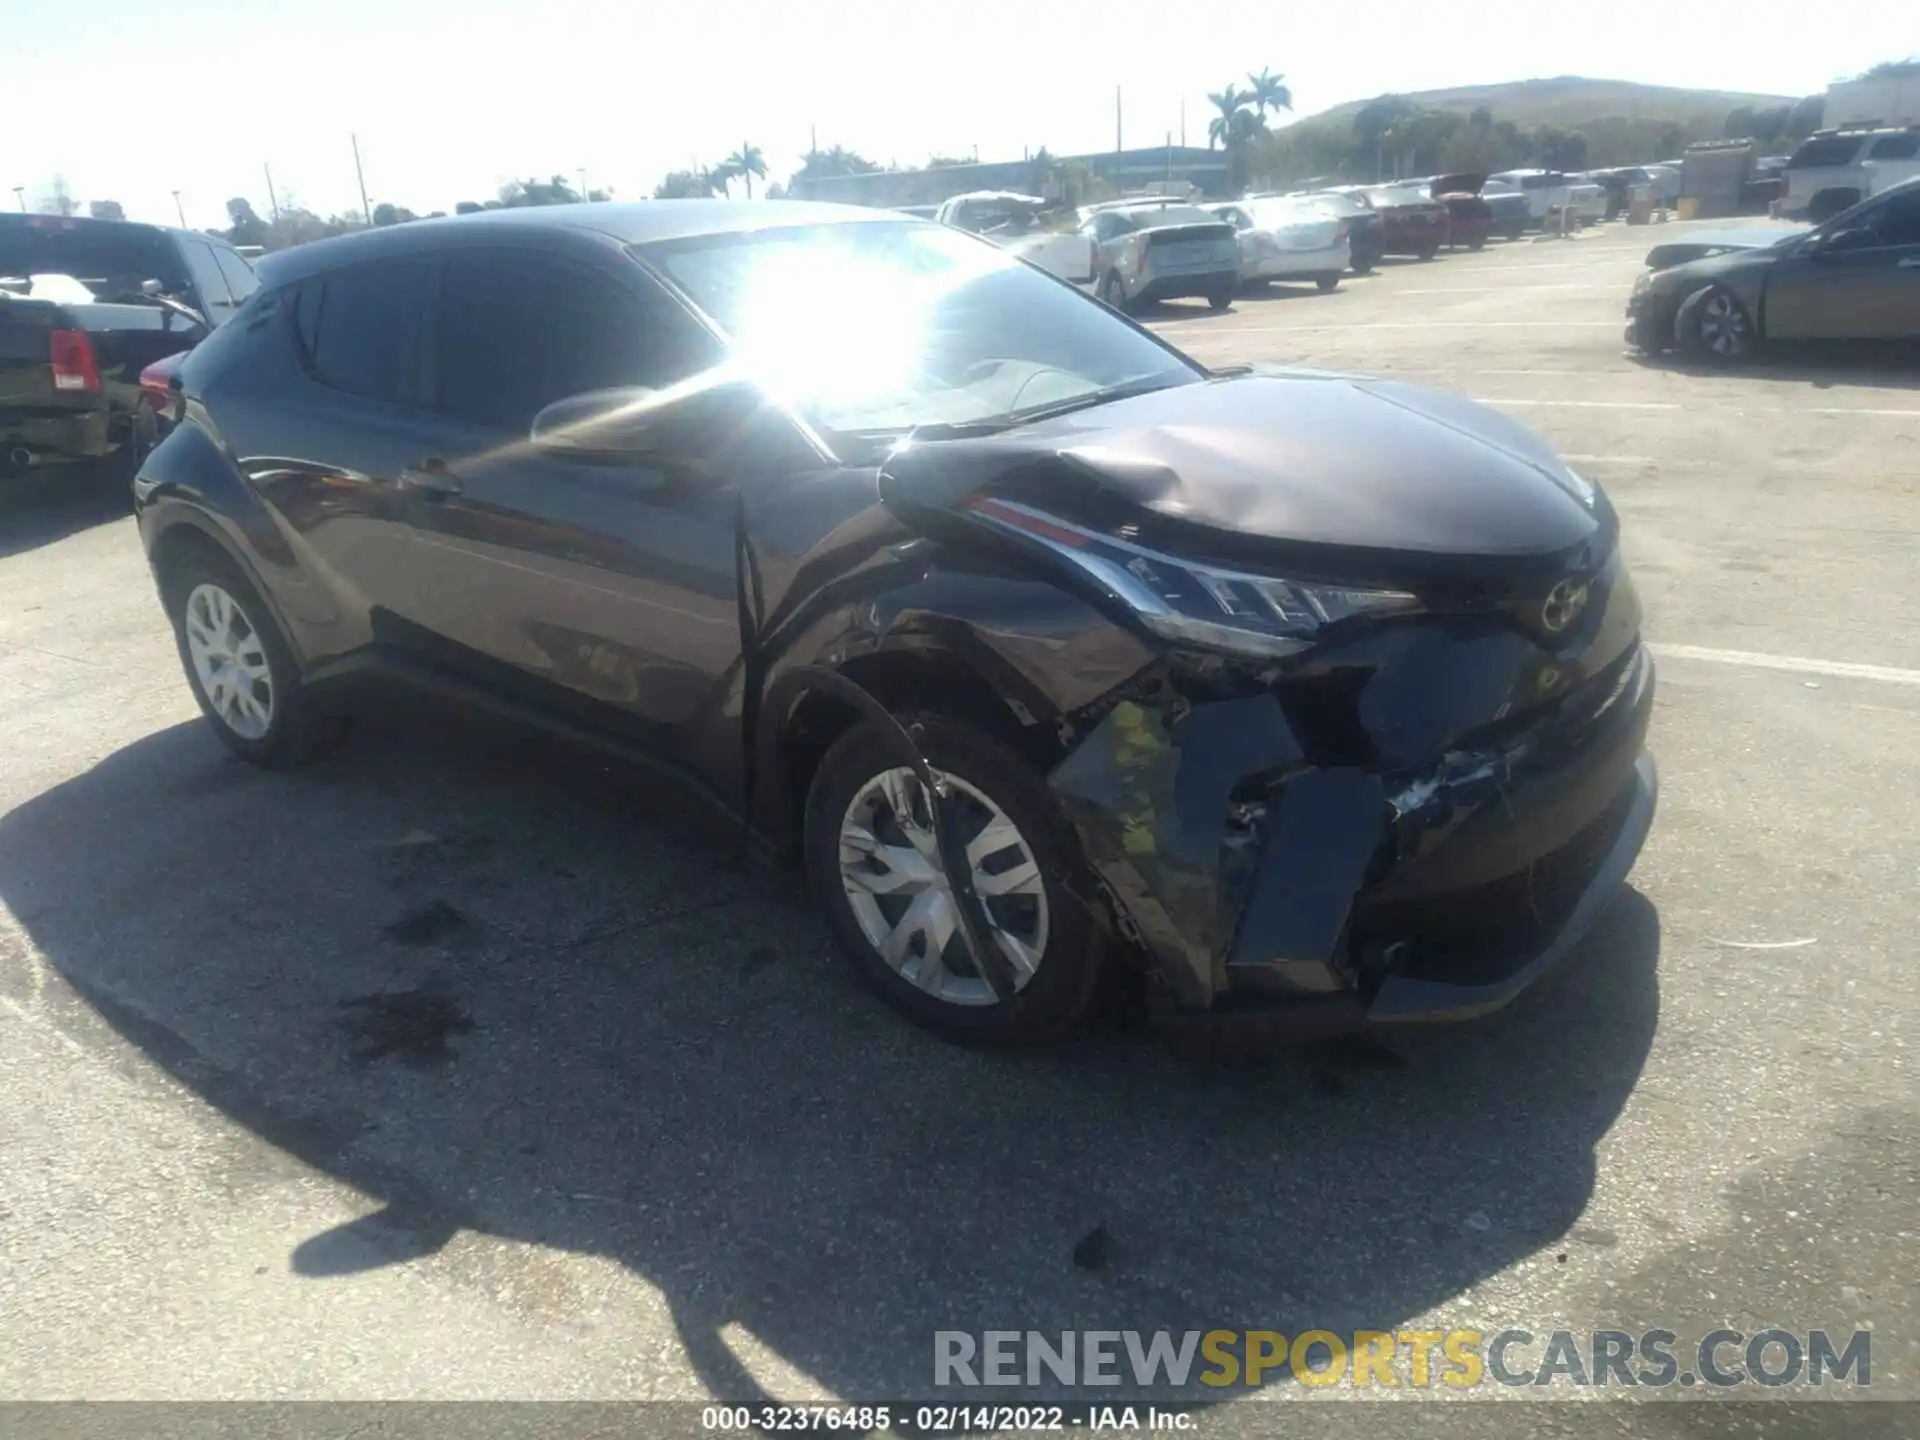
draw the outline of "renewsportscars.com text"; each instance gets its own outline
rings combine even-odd
[[[1688,1340],[1666,1329],[1533,1332],[1514,1328],[1490,1333],[1472,1329],[1333,1332],[1215,1331],[937,1331],[934,1338],[934,1383],[939,1387],[1064,1386],[1209,1387],[1258,1386],[1287,1376],[1307,1386],[1472,1388],[1480,1386],[1767,1387],[1871,1384],[1871,1332],[1792,1331],[1770,1328],[1751,1333],[1719,1328]]]

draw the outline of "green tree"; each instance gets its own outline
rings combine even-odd
[[[1806,96],[1791,107],[1785,134],[1803,138],[1821,127],[1824,116],[1824,94]]]
[[[1292,111],[1291,90],[1284,84],[1284,76],[1274,74],[1266,67],[1257,74],[1248,74],[1249,88],[1248,97],[1255,108],[1256,115],[1264,123],[1268,109]]]
[[[828,149],[811,151],[804,158],[802,166],[791,178],[793,183],[840,178],[852,175],[876,173],[882,169],[878,164],[840,145],[835,145]]]
[[[268,238],[268,228],[260,219],[249,201],[243,197],[234,197],[225,204],[230,222],[230,229],[225,232],[227,240],[236,245],[266,245]]]
[[[478,202],[464,200],[456,203],[454,210],[455,215],[463,215],[481,213],[484,207]]]
[[[555,174],[547,181],[532,179],[511,181],[501,187],[498,196],[503,207],[512,208],[577,203],[580,197],[561,174]]]
[[[89,202],[88,208],[91,218],[109,220],[122,221],[126,218],[121,203],[115,200],[105,199]]]
[[[1209,93],[1207,97],[1218,113],[1209,121],[1208,134],[1210,150],[1217,144],[1225,147],[1230,145],[1236,133],[1235,129],[1238,118],[1244,114],[1248,99],[1235,85],[1231,84],[1221,91]]]
[[[372,224],[378,229],[415,220],[419,218],[415,213],[404,207],[397,206],[389,202],[383,202],[373,207]]]
[[[747,198],[751,199],[753,195],[753,182],[756,177],[764,180],[768,174],[761,149],[748,143],[743,143],[739,150],[725,158],[719,169],[722,187],[729,185],[733,179],[742,179],[745,185]]]
[[[1728,112],[1724,125],[1724,136],[1730,139],[1749,138],[1754,132],[1755,112],[1751,106],[1739,106]]]
[[[1387,93],[1365,103],[1354,115],[1353,130],[1357,143],[1373,152],[1375,181],[1385,180],[1385,154],[1389,143],[1398,141],[1402,129],[1415,108],[1402,96]]]
[[[718,181],[715,172],[703,166],[697,166],[689,170],[670,172],[653,191],[654,199],[708,198],[715,195]]]

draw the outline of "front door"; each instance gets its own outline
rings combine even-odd
[[[1920,191],[1905,191],[1863,208],[1845,223],[1844,231],[1864,231],[1850,247],[1838,250],[1802,249],[1778,262],[1768,284],[1764,323],[1767,336],[1776,339],[1894,339],[1920,337]]]
[[[414,622],[445,644],[444,659],[497,683],[530,686],[540,701],[557,703],[648,739],[694,720],[739,654],[732,488],[663,467],[578,462],[532,448],[527,439],[534,414],[555,400],[616,386],[664,387],[698,372],[719,358],[716,343],[634,269],[630,278],[527,249],[456,249],[443,256],[437,291],[438,439],[409,469],[415,548]]]

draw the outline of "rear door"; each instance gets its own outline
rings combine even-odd
[[[226,387],[234,393],[212,414],[254,478],[254,483],[310,551],[331,598],[342,607],[343,649],[373,640],[407,646],[414,634],[396,621],[414,608],[402,471],[431,441],[433,420],[424,403],[423,339],[430,265],[424,259],[411,258],[347,267],[301,283],[281,298],[283,318],[299,372],[256,397],[244,379]]]
[[[1906,191],[1862,208],[1847,227],[1869,229],[1875,243],[1840,251],[1811,254],[1804,249],[1777,262],[1768,280],[1764,316],[1765,332],[1774,339],[1894,339],[1920,337],[1920,191]]]
[[[626,386],[663,389],[719,361],[718,343],[639,271],[623,262],[605,269],[536,250],[504,247],[454,250],[442,260],[437,305],[438,433],[434,449],[411,462],[439,478],[412,495],[419,623],[447,643],[446,658],[494,682],[531,686],[536,700],[591,712],[591,719],[659,741],[662,729],[689,721],[739,655],[733,530],[735,499],[731,486],[691,483],[670,468],[579,462],[532,449],[526,441],[535,414],[550,403],[589,391]]]

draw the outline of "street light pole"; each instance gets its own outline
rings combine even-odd
[[[269,192],[270,208],[276,224],[280,217],[277,195],[271,176],[270,164],[263,164],[266,183]]]
[[[184,215],[184,209],[180,198],[182,193],[179,189],[170,191],[176,203],[176,212],[181,229],[188,228]]]
[[[25,186],[16,186],[12,187],[15,194],[19,208],[22,213],[27,213],[27,205],[25,199]]]
[[[350,142],[352,147],[359,191],[362,202],[365,219],[368,226],[372,226],[371,208],[367,196],[360,156],[357,144],[357,134],[350,132]]]

